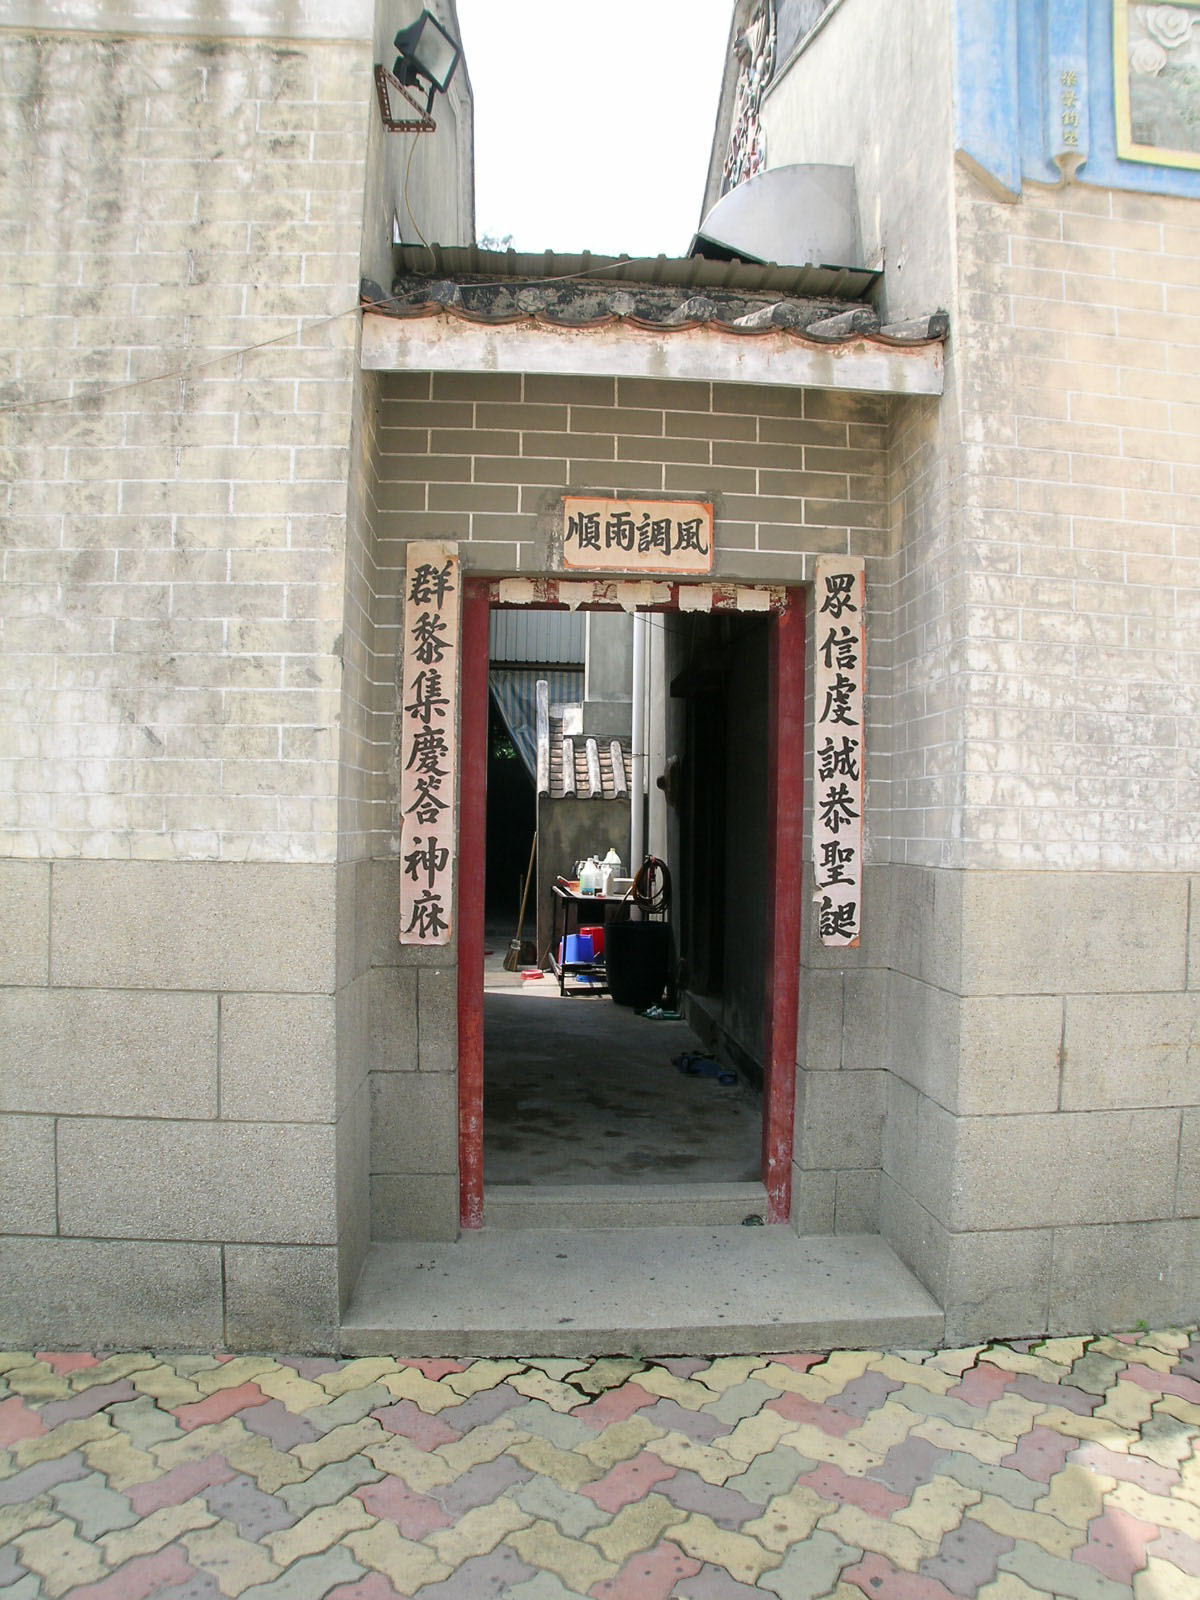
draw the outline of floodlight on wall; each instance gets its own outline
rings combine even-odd
[[[427,9],[423,9],[418,20],[395,34],[394,45],[398,53],[391,73],[379,63],[375,67],[375,77],[383,124],[389,131],[412,132],[434,131],[436,126],[430,114],[436,93],[446,93],[461,56],[461,46]],[[393,113],[392,92],[397,93],[417,115],[399,118]],[[424,108],[409,90],[422,88],[424,81],[429,84],[427,101]]]

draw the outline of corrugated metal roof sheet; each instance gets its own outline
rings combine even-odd
[[[590,252],[562,254],[550,250],[537,254],[434,244],[427,246],[394,246],[393,262],[396,275],[536,281],[586,279],[693,289],[723,289],[756,295],[789,296],[855,301],[865,298],[881,275],[877,271],[833,265],[786,266],[712,260],[700,256],[640,258],[594,255]]]
[[[521,608],[509,610],[499,609],[491,611],[489,625],[489,657],[493,665],[504,663],[533,663],[583,666],[586,656],[584,614],[580,612],[554,611],[537,608]]]

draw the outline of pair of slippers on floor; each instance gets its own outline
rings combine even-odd
[[[715,1078],[719,1085],[730,1086],[736,1083],[737,1079],[735,1072],[721,1066],[717,1061],[701,1052],[684,1052],[673,1058],[673,1062],[684,1075]]]

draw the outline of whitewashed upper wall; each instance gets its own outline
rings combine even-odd
[[[203,37],[261,37],[323,39],[364,39],[370,36],[374,22],[375,0],[8,0],[1,23],[15,28],[60,31],[80,30],[98,33],[184,35]]]
[[[5,295],[0,308],[0,518],[5,528],[0,608],[0,852],[24,856],[332,860],[336,847],[349,455],[356,403],[357,308],[368,114],[374,101],[369,39],[289,41],[0,30],[0,211]]]
[[[82,32],[118,36],[152,35],[215,39],[373,40],[374,60],[390,68],[395,58],[393,35],[420,15],[421,0],[10,0],[0,14],[0,27],[41,32]],[[421,233],[431,242],[456,245],[474,241],[473,104],[464,55],[446,96],[436,96],[433,114],[438,127],[434,134],[408,135],[386,133],[374,108],[362,125],[362,138],[368,146],[362,272],[389,290],[394,217],[399,216],[403,239],[416,244]],[[431,0],[430,8],[455,38],[463,39],[454,0]]]
[[[950,6],[923,0],[892,0],[884,7],[871,0],[843,0],[827,16],[789,68],[768,87],[762,104],[768,168],[795,163],[825,163],[854,166],[865,265],[883,266],[887,315],[897,319],[951,307],[954,294],[953,241],[954,226],[951,31]]]

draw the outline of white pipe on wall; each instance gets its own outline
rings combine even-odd
[[[644,807],[646,753],[646,652],[648,620],[643,612],[635,612],[633,623],[632,701],[631,822],[630,875],[636,874],[645,854]]]

